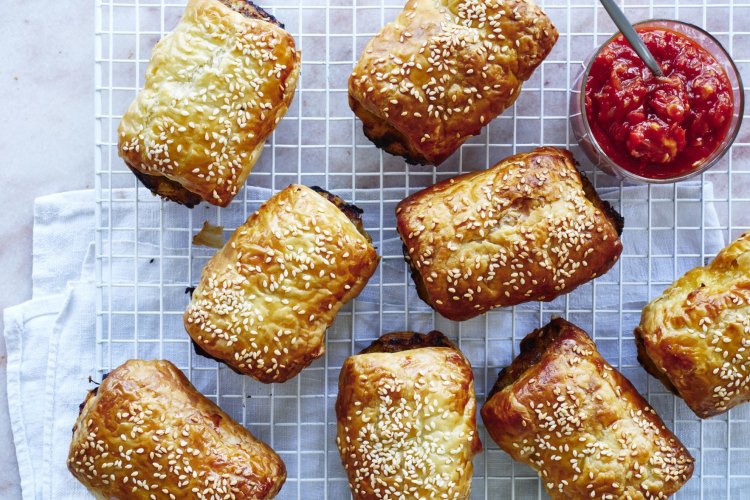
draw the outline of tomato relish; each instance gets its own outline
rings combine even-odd
[[[652,74],[622,35],[615,38],[601,51],[592,64],[585,88],[586,115],[594,137],[604,152],[621,167],[644,178],[672,178],[689,173],[717,149],[727,134],[733,111],[733,95],[730,82],[722,67],[711,54],[685,35],[663,28],[642,27],[637,30],[662,69],[664,77],[657,77]]]

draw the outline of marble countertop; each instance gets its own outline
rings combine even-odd
[[[0,237],[4,243],[0,248],[0,266],[6,274],[6,285],[0,297],[0,309],[25,301],[31,296],[32,220],[33,200],[39,196],[52,193],[93,187],[94,89],[94,7],[88,2],[77,4],[47,0],[32,2],[21,0],[5,0],[0,21],[0,37],[2,49],[2,68],[0,72],[0,93],[2,97],[2,114],[0,120],[0,149],[3,153],[4,166],[0,170],[0,201],[7,211],[0,220]],[[20,498],[19,480],[9,424],[6,394],[6,351],[3,338],[0,334],[0,442],[11,444],[0,456],[0,498]]]

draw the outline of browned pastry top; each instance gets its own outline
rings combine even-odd
[[[144,86],[126,112],[119,126],[119,154],[145,185],[155,193],[191,206],[203,199],[215,205],[226,206],[243,185],[253,165],[259,157],[265,140],[285,113],[294,93],[300,64],[293,38],[270,16],[250,3],[236,0],[189,0],[180,23],[154,47],[146,74]]]
[[[515,101],[521,85],[548,54],[559,36],[548,17],[530,0],[410,0],[396,20],[388,24],[367,45],[349,80],[350,104],[365,125],[365,133],[380,146],[413,162],[439,164],[451,154],[469,137],[473,135]]]
[[[692,475],[694,459],[627,379],[605,361],[597,351],[593,341],[578,327],[562,319],[555,319],[546,326],[531,333],[521,342],[521,353],[508,368],[504,369],[481,413],[490,436],[515,459],[528,464],[540,473],[542,481],[552,498],[661,499],[675,493]]]
[[[414,194],[401,202],[397,208],[397,228],[406,248],[422,298],[447,318],[457,320],[468,319],[494,307],[512,305],[533,300],[549,301],[606,272],[615,264],[623,248],[618,235],[622,228],[621,218],[598,196],[577,170],[570,152],[554,148],[544,147],[507,158],[488,170],[467,174],[444,181]]]
[[[342,306],[361,292],[378,265],[379,257],[361,226],[358,210],[329,195],[322,195],[303,185],[291,185],[268,200],[236,230],[225,245],[206,265],[184,316],[186,330],[202,350],[240,372],[267,383],[287,381],[325,352],[325,332]]]
[[[276,495],[284,482],[286,475],[285,466],[277,454],[195,389],[179,369],[167,361],[131,360],[112,371],[95,391],[88,394],[75,425],[68,460],[68,468],[97,498],[158,499],[192,498],[213,499],[225,498],[268,499]]]
[[[694,268],[678,280],[659,297],[646,306],[635,334],[639,349],[639,359],[650,372],[664,381],[666,385],[677,392],[697,415],[704,418],[722,413],[739,404],[750,400],[750,355],[747,350],[750,345],[750,233],[745,233],[719,253],[709,266]]]
[[[385,335],[362,353],[348,358],[341,369],[336,407],[338,430],[337,444],[356,500],[396,498],[438,498],[465,499],[469,497],[472,475],[472,457],[481,450],[475,419],[476,406],[472,370],[464,356],[441,333],[433,332],[427,335],[406,332]],[[433,345],[450,345],[450,347],[430,347]]]

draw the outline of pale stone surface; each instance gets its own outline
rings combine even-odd
[[[46,0],[35,2],[20,0],[5,0],[0,18],[0,109],[0,148],[4,163],[0,170],[0,203],[4,208],[0,223],[0,267],[4,274],[4,284],[0,299],[0,310],[27,300],[31,294],[32,216],[33,198],[56,192],[93,187],[94,118],[93,114],[94,92],[94,5],[89,2],[74,3]],[[6,348],[0,334],[0,443],[7,444],[0,455],[0,498],[20,498],[19,479],[8,418],[6,391]]]

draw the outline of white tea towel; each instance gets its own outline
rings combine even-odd
[[[46,385],[49,340],[56,320],[66,301],[67,294],[49,295],[43,299],[32,300],[4,311],[5,338],[8,352],[8,364],[7,379],[9,412],[21,482],[21,489],[25,498],[42,498],[41,491],[42,468],[40,466],[41,452],[43,447],[42,430],[45,426],[45,416],[42,410]]]
[[[35,200],[34,209],[32,276],[32,300],[4,310],[5,337],[8,348],[8,397],[10,417],[24,498],[42,498],[42,482],[45,477],[44,467],[40,467],[43,457],[43,431],[54,418],[43,411],[46,391],[50,341],[54,339],[59,330],[58,317],[70,301],[72,282],[79,279],[83,260],[87,250],[93,259],[94,213],[94,193],[91,189],[44,196]],[[87,287],[92,287],[93,274],[88,280]],[[87,292],[93,297],[92,291]]]
[[[88,377],[94,377],[96,364],[95,295],[94,251],[87,253],[79,281],[70,284],[68,298],[56,320],[50,341],[43,412],[44,418],[41,473],[42,495],[38,498],[51,499],[72,499],[85,497],[85,488],[66,471],[66,462],[74,421],[87,391],[93,389]]]
[[[34,205],[32,280],[32,298],[36,299],[52,294],[64,293],[69,282],[78,279],[84,257],[89,248],[89,244],[94,241],[94,208],[95,198],[93,190],[80,190],[44,196],[36,199]]]

